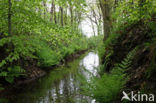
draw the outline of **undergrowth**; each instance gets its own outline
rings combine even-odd
[[[89,82],[82,82],[84,83],[82,89],[83,87],[83,93],[90,96],[95,99],[96,99],[97,102],[102,103],[110,103],[114,101],[115,100],[120,98],[119,96],[121,92],[121,89],[123,89],[126,82],[128,78],[126,75],[125,71],[131,68],[133,59],[137,50],[137,48],[134,49],[128,53],[126,57],[120,62],[122,63],[115,64],[114,67],[110,73],[104,73],[104,71],[102,75],[99,79],[99,77],[95,77]],[[105,69],[104,66],[101,66],[100,71],[100,73]],[[81,81],[83,81],[82,79]]]

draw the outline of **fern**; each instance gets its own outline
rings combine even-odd
[[[120,62],[122,63],[115,64],[115,65],[110,74],[105,73],[100,77],[102,78],[96,78],[98,77],[93,78],[93,80],[92,81],[88,83],[84,83],[84,88],[83,86],[84,93],[85,93],[90,96],[96,99],[97,102],[102,103],[111,103],[115,100],[118,99],[120,91],[124,86],[127,80],[128,79],[124,77],[127,75],[123,72],[126,70],[131,67],[133,60],[134,57],[136,53],[137,49],[137,46],[136,48],[129,52],[125,58]],[[111,54],[112,53],[108,53],[110,54],[105,58],[110,59],[109,57]],[[102,70],[104,68],[104,64],[102,65],[101,66]],[[108,62],[110,62],[109,60]]]
[[[114,70],[115,69],[123,69],[124,70],[130,68],[135,54],[136,54],[137,48],[138,47],[135,48],[127,54],[126,59],[125,57],[123,61],[120,62],[122,63],[115,64]]]

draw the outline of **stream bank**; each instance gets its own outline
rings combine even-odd
[[[40,68],[36,66],[36,62],[34,61],[30,61],[30,64],[26,67],[24,68],[27,68],[25,74],[26,75],[28,76],[24,77],[23,76],[17,79],[16,82],[12,83],[14,84],[8,84],[10,83],[5,84],[4,87],[5,89],[0,91],[0,96],[6,95],[9,92],[13,90],[17,87],[21,85],[24,85],[29,83],[35,81],[35,80],[45,76],[49,71],[54,70],[54,69],[59,67],[60,66],[64,65],[69,62],[75,59],[76,59],[82,55],[89,50],[87,49],[79,51],[78,51],[74,53],[72,53],[72,54],[65,57],[63,58],[65,59],[61,60],[59,64],[51,66],[52,67]]]
[[[96,103],[94,102],[96,101],[91,98],[82,94],[81,93],[81,87],[80,89],[81,84],[80,75],[87,79],[88,80],[92,77],[92,73],[94,75],[98,75],[97,72],[96,68],[99,66],[99,58],[97,52],[93,51],[91,51],[82,55],[78,58],[67,63],[63,66],[56,67],[56,69],[50,71],[45,76],[27,84],[22,85],[13,90],[9,92],[5,98],[6,98],[6,102],[8,99],[8,103],[81,103],[85,102],[90,103]]]

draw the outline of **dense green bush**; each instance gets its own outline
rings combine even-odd
[[[54,52],[51,48],[47,47],[43,47],[40,51],[37,52],[37,54],[39,61],[39,65],[45,67],[47,67],[58,64],[59,62],[59,56],[58,52],[57,54],[55,50]]]
[[[124,28],[129,26],[141,20],[146,23],[150,18],[151,20],[151,15],[153,15],[156,11],[155,6],[156,8],[156,4],[155,0],[144,0],[143,4],[142,5],[140,0],[134,0],[136,1],[130,0],[124,0],[120,2],[119,2],[117,7],[115,11],[114,13],[113,11],[112,18],[117,22],[113,22],[113,26],[116,32],[116,30],[122,30],[120,29],[124,30]]]

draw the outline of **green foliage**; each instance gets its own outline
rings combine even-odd
[[[100,78],[95,77],[91,82],[83,84],[86,86],[83,87],[84,93],[90,96],[95,99],[96,99],[97,102],[102,103],[109,103],[113,102],[113,100],[117,99],[121,89],[122,89],[125,83],[125,75],[122,71],[117,69],[113,69],[111,73],[112,74],[105,74]]]
[[[97,50],[98,48],[98,53],[101,60],[103,56],[104,58],[105,50],[105,46],[103,42],[101,42],[98,46]]]
[[[40,66],[47,67],[58,64],[59,60],[59,54],[54,51],[52,51],[52,49],[48,47],[46,47],[42,48],[39,52],[38,50],[37,54],[39,61]]]
[[[89,46],[91,46],[91,48],[95,48],[98,49],[99,47],[99,45],[100,47],[103,42],[103,35],[97,35],[99,36],[94,36],[89,38],[88,43]]]
[[[22,69],[21,68],[20,66],[12,66],[14,67],[9,67],[8,66],[7,71],[1,71],[0,76],[1,77],[5,77],[5,80],[10,83],[13,83],[15,78],[21,76],[22,74],[22,73],[26,72]]]
[[[15,77],[19,77],[21,73],[17,71],[11,71],[14,70],[18,70],[18,68],[14,66],[16,65],[20,65],[19,61],[23,63],[22,64],[26,65],[29,60],[34,60],[34,59],[38,61],[39,66],[46,67],[53,66],[51,65],[56,65],[65,57],[77,51],[86,49],[89,47],[89,43],[87,43],[88,39],[82,36],[83,35],[79,32],[78,25],[78,19],[82,19],[75,16],[73,14],[73,20],[74,18],[73,25],[67,22],[71,21],[70,20],[68,15],[64,14],[63,18],[66,23],[63,27],[62,25],[61,27],[59,17],[60,12],[56,11],[55,10],[57,21],[57,23],[54,23],[54,22],[50,20],[52,15],[43,4],[44,2],[46,3],[50,3],[51,5],[51,1],[45,0],[44,1],[38,0],[33,1],[27,0],[11,0],[12,5],[11,8],[11,19],[12,31],[11,36],[8,32],[8,1],[4,0],[2,0],[1,2],[0,0],[0,5],[4,5],[0,7],[0,41],[0,45],[1,51],[4,56],[0,56],[0,75],[6,78],[4,79],[9,82],[13,82]],[[60,0],[53,0],[55,1],[55,5],[59,6],[65,9],[69,4],[72,8],[74,13],[75,10],[79,14],[83,11],[85,11],[84,7],[86,6],[84,0],[66,0],[68,1]],[[66,17],[66,22],[65,20]]]
[[[146,0],[142,1],[143,3],[139,0],[121,0],[123,1],[118,1],[118,4],[114,11],[112,12],[112,16],[113,22],[112,27],[113,27],[111,32],[107,40],[106,39],[102,45],[101,43],[101,45],[98,49],[100,56],[101,59],[105,58],[105,60],[101,70],[102,71],[104,72],[103,68],[104,69],[111,61],[111,59],[109,57],[115,53],[113,52],[119,52],[117,51],[113,51],[113,46],[117,44],[117,41],[119,37],[124,37],[124,35],[127,35],[128,38],[128,36],[126,32],[129,32],[128,29],[129,28],[133,26],[134,26],[135,23],[139,23],[143,24],[147,27],[153,32],[149,33],[148,32],[148,37],[149,36],[153,37],[156,30],[155,21],[150,20],[154,17],[156,11],[155,6],[156,8],[156,2],[153,0]],[[136,34],[131,34],[134,35]],[[124,61],[123,62],[124,64]]]
[[[104,64],[100,66],[100,72],[103,76],[100,78],[95,78],[92,82],[87,85],[89,85],[86,90],[85,92],[89,95],[96,99],[99,103],[110,103],[117,99],[118,95],[119,94],[121,89],[123,88],[126,81],[125,75],[124,71],[132,67],[132,63],[137,50],[137,47],[127,54],[127,55],[124,59],[124,60],[119,63],[114,65],[110,74],[108,74],[104,73],[105,67],[106,69],[108,63],[112,62],[110,57],[116,52],[123,52],[121,51],[113,51],[113,45],[117,43],[118,37],[120,37],[124,35],[126,35],[127,28],[128,28],[134,25],[132,24],[138,23],[138,22],[143,24],[147,27],[152,31],[151,34],[147,33],[152,37],[155,36],[155,21],[150,20],[155,16],[153,16],[156,12],[156,1],[154,0],[142,0],[145,2],[141,3],[141,0],[121,0],[123,1],[118,1],[118,5],[117,6],[112,14],[112,20],[113,18],[112,26],[113,28],[107,40],[104,41],[104,43],[100,45],[98,49],[100,56],[101,59],[105,58]],[[153,60],[150,67],[147,72],[148,76],[154,75],[155,71],[155,59],[153,59]],[[155,47],[155,43],[151,41],[150,46],[151,44]],[[89,93],[86,91],[90,91]],[[149,46],[152,48],[154,47]],[[131,34],[134,35],[136,34]]]
[[[93,90],[94,98],[101,103],[108,103],[113,102],[111,101],[117,99],[120,92],[120,89],[122,89],[124,85],[125,81],[123,80],[124,76],[125,75],[121,75],[123,74],[118,71],[120,70],[115,69],[117,70],[113,70],[111,75],[107,74],[104,74],[101,79],[96,82],[95,80],[94,82],[96,86],[95,90]]]
[[[126,73],[125,75],[124,71],[131,67],[132,62],[135,54],[137,50],[137,48],[133,49],[131,52],[130,51],[121,63],[117,64],[116,63],[113,69],[112,67],[112,70],[110,74],[104,73],[101,78],[94,77],[92,81],[88,83],[84,83],[85,86],[83,87],[84,93],[94,98],[100,103],[110,103],[119,98],[119,94],[121,89],[125,87],[124,86],[127,80]],[[101,68],[104,70],[105,65],[104,67],[102,64]],[[108,57],[109,59],[109,56]]]
[[[127,58],[123,58],[125,59],[119,64],[115,64],[115,68],[119,68],[124,70],[129,68],[130,67],[131,67],[132,62],[137,50],[137,47],[135,48],[131,51],[130,51],[126,57]]]
[[[140,20],[144,20],[144,22],[146,22],[152,17],[150,16],[156,12],[155,6],[156,8],[156,5],[155,0],[144,0],[142,4],[140,0],[127,0],[129,1],[125,0],[123,0],[119,2],[117,7],[114,13],[113,12],[112,18],[117,22],[113,22],[115,23],[113,24],[114,28],[119,30],[119,28],[122,28],[130,25],[139,21]],[[121,16],[118,16],[119,15]]]
[[[155,21],[151,21],[152,17],[154,17],[156,10],[156,4],[155,0],[144,0],[142,4],[141,1],[142,0],[121,0],[123,1],[118,1],[117,7],[115,9],[112,13],[112,29],[110,34],[107,40],[104,41],[103,47],[105,50],[106,52],[106,48],[108,50],[110,50],[113,44],[117,43],[118,36],[119,37],[123,35],[125,35],[128,33],[123,33],[127,31],[127,27],[128,28],[139,22],[140,22],[151,28],[152,31],[155,31],[156,31]],[[148,35],[150,35],[149,33]]]
[[[112,56],[113,52],[112,50],[111,52],[106,55],[105,58],[104,64],[101,66],[100,65],[100,69],[99,74],[102,75],[103,75],[104,71],[105,73],[105,68],[106,68],[109,62],[111,62],[110,56]]]
[[[108,38],[108,39],[103,42],[99,43],[98,49],[98,53],[101,59],[103,59],[103,58],[106,54],[107,56],[105,57],[107,62],[108,59],[107,58],[113,54],[112,47],[116,42],[117,38],[121,35],[114,33],[112,33]],[[105,51],[109,51],[108,55],[107,52]]]
[[[0,46],[2,47],[6,44],[10,45],[10,47],[8,48],[4,48],[6,52],[10,53],[9,54],[6,58],[1,61],[3,62],[0,62],[0,67],[1,67],[7,64],[8,63],[12,63],[10,62],[16,61],[20,58],[24,58],[28,57],[35,58],[35,55],[33,55],[34,52],[39,49],[39,45],[36,45],[39,43],[38,39],[37,39],[33,36],[22,35],[16,36],[15,34],[15,36],[3,38],[0,41]]]

